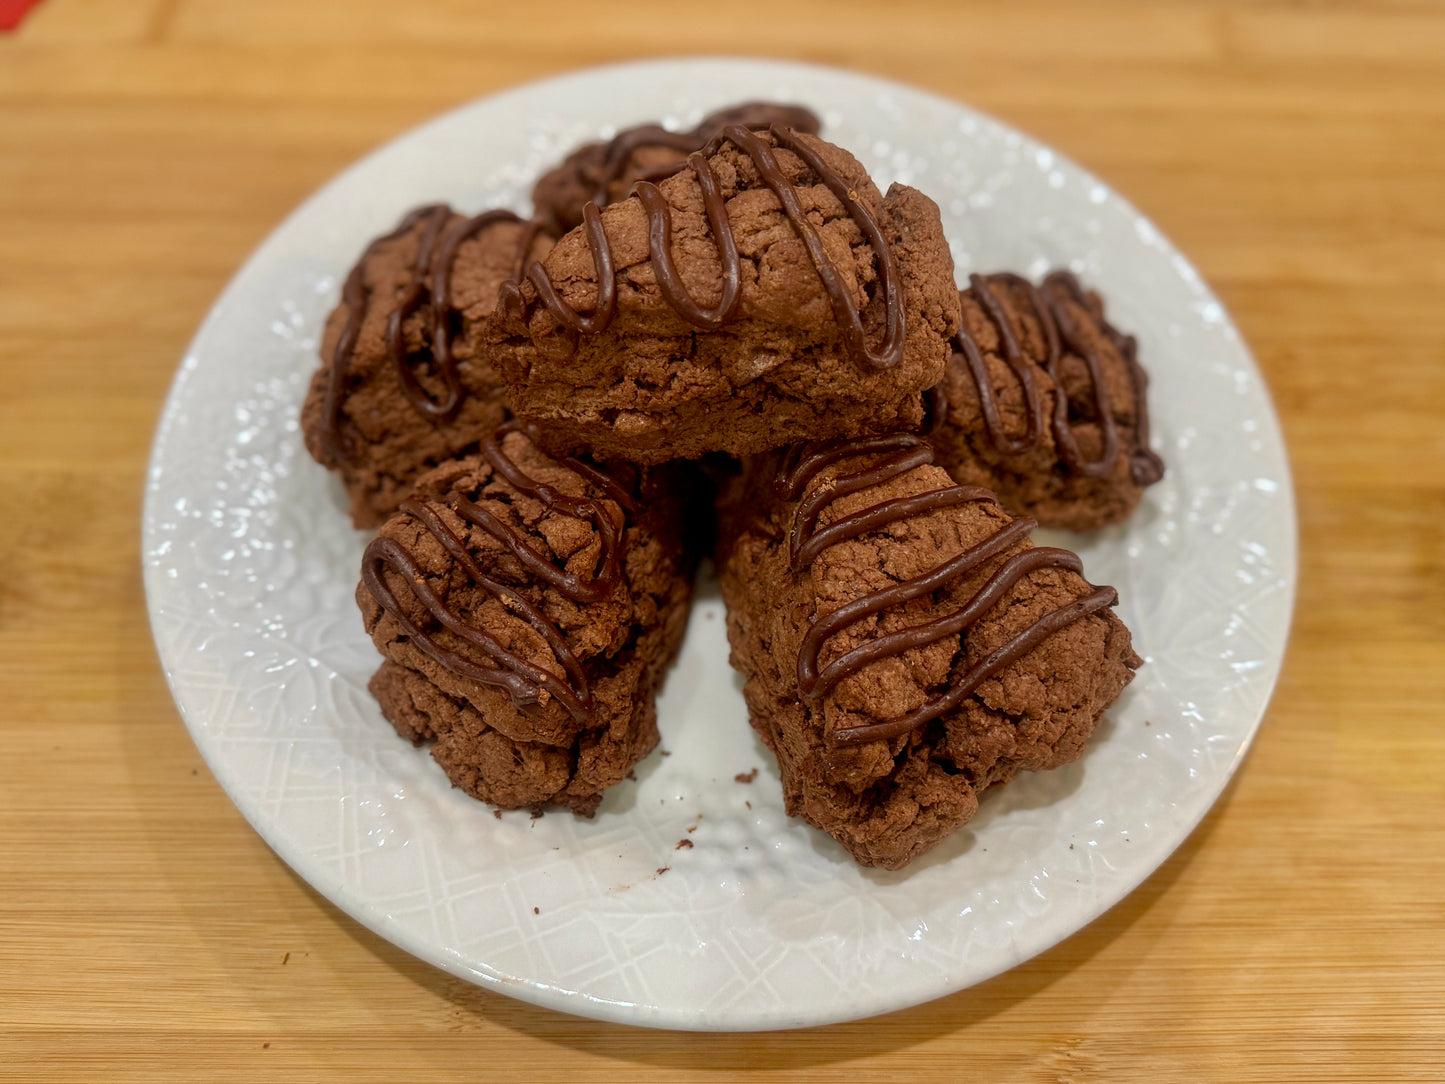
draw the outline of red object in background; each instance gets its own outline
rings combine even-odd
[[[26,14],[40,0],[0,0],[0,31],[8,31],[16,29]]]

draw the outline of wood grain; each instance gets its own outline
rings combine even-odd
[[[677,1081],[719,1079],[1016,1081],[1442,1079],[1445,1054],[1445,259],[1445,6],[1428,2],[957,3],[753,2],[709,9],[643,0],[624,5],[264,0],[48,0],[0,47],[0,546],[0,1080],[241,1081],[561,1079]],[[886,1018],[791,1034],[684,1036],[593,1024],[496,997],[420,964],[356,926],[294,877],[250,830],[200,762],[170,699],[151,646],[140,583],[138,510],[151,431],[184,346],[231,272],[290,208],[357,155],[440,110],[513,84],[586,65],[693,51],[814,59],[910,82],[988,110],[1062,150],[1126,194],[1191,256],[1234,313],[1275,394],[1296,472],[1303,555],[1298,607],[1283,678],[1257,743],[1225,797],[1165,867],[1118,907],[1052,951],[974,989]]]

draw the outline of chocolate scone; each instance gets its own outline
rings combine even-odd
[[[431,741],[433,755],[456,786],[503,809],[562,806],[590,817],[606,788],[622,780],[657,741],[655,694],[682,637],[690,595],[690,561],[679,537],[685,517],[679,468],[648,469],[549,459],[536,448],[522,424],[513,419],[480,443],[480,453],[450,462],[423,476],[365,551],[357,599],[368,632],[386,660],[369,686],[398,733],[414,742]]]
[[[1116,591],[1086,583],[1076,554],[1031,545],[1032,519],[1009,517],[986,489],[954,485],[919,436],[901,434],[805,447],[750,463],[720,508],[719,578],[727,609],[732,664],[743,673],[751,723],[779,761],[787,810],[831,834],[863,865],[900,869],[974,816],[981,792],[1024,769],[1043,770],[1072,761],[1139,665],[1127,629],[1111,611]]]
[[[532,194],[535,217],[557,237],[584,223],[583,208],[588,201],[604,207],[626,198],[636,180],[659,181],[684,167],[688,156],[705,145],[724,128],[737,123],[748,129],[765,129],[775,122],[816,136],[821,126],[818,117],[802,106],[753,100],[716,111],[703,118],[693,130],[671,131],[655,123],[626,128],[610,140],[583,144],[537,181]]]
[[[746,455],[797,441],[918,426],[924,418],[922,393],[941,379],[959,314],[952,264],[935,203],[911,188],[895,185],[884,198],[851,154],[811,136],[776,126],[764,133],[733,125],[688,160],[689,168],[657,184],[638,182],[636,195],[601,211],[589,204],[584,225],[568,234],[521,281],[506,283],[486,330],[489,353],[510,385],[510,402],[517,415],[536,421],[549,451],[578,451],[650,464],[717,451]]]
[[[1144,489],[1163,477],[1163,461],[1150,449],[1146,375],[1137,358],[1137,342],[1105,320],[1103,301],[1067,271],[1054,271],[1038,286],[1015,274],[973,275],[961,298],[963,321],[953,340],[953,354],[944,380],[931,394],[930,436],[937,450],[937,460],[961,484],[991,487],[1009,512],[1034,516],[1043,526],[1085,530],[1126,520],[1137,507]]]
[[[340,302],[327,321],[321,348],[322,364],[314,375],[302,411],[303,438],[314,459],[340,474],[348,493],[354,525],[372,528],[392,513],[420,474],[465,449],[508,417],[500,375],[476,352],[467,328],[492,312],[501,282],[518,274],[525,260],[545,255],[552,239],[508,211],[490,211],[468,218],[440,204],[415,209],[392,231],[371,242],[345,281]]]

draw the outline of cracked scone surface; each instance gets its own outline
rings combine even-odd
[[[959,312],[953,267],[935,204],[916,190],[896,185],[882,197],[857,160],[840,148],[801,133],[795,138],[839,178],[876,224],[897,270],[896,299],[902,342],[897,362],[874,372],[851,355],[845,327],[805,242],[751,156],[731,141],[715,145],[704,161],[717,179],[738,254],[739,297],[733,315],[715,328],[702,329],[681,316],[661,287],[651,248],[649,215],[637,195],[600,211],[599,221],[616,288],[615,310],[600,331],[579,333],[559,320],[530,277],[522,279],[512,302],[505,297],[486,328],[489,353],[509,384],[511,404],[518,415],[539,422],[550,451],[582,450],[649,463],[719,451],[746,455],[794,441],[915,426],[924,419],[922,393],[941,379]],[[889,316],[878,255],[848,208],[804,159],[766,132],[758,135],[774,156],[836,277],[839,294],[860,313],[863,339],[871,348],[885,339]],[[670,219],[670,255],[684,289],[703,308],[719,305],[726,292],[723,266],[697,174],[688,168],[658,185]],[[564,236],[540,266],[563,305],[595,318],[600,296],[595,243],[585,225]]]
[[[655,695],[682,638],[690,596],[690,564],[679,535],[684,499],[677,472],[614,466],[610,473],[632,496],[619,501],[572,468],[540,453],[522,432],[512,431],[495,445],[544,495],[519,489],[483,453],[454,461],[419,479],[414,496],[383,527],[367,553],[380,586],[364,577],[356,592],[366,630],[386,660],[370,684],[388,721],[408,740],[426,743],[455,786],[501,808],[563,807],[591,816],[606,788],[620,782],[657,742]],[[618,529],[611,567],[603,529],[585,515],[567,514],[548,497],[587,498]],[[518,559],[517,541],[595,598],[558,586]],[[429,608],[416,584],[424,586],[441,605]],[[416,567],[402,566],[391,547],[398,547]],[[478,678],[483,671],[498,671],[511,677]]]
[[[781,500],[771,484],[778,472],[772,462],[752,463],[722,501],[719,578],[727,609],[732,664],[746,677],[745,695],[752,725],[778,758],[787,810],[834,836],[860,864],[897,869],[924,853],[974,816],[981,792],[1023,770],[1048,770],[1078,758],[1101,717],[1139,667],[1126,626],[1107,608],[1074,619],[979,684],[952,709],[895,737],[847,744],[845,731],[899,720],[942,696],[969,670],[1049,614],[1074,605],[1096,589],[1067,568],[1043,567],[1027,572],[971,624],[950,634],[855,667],[820,698],[809,702],[800,693],[799,660],[809,628],[820,618],[937,569],[1010,525],[1014,520],[990,500],[973,500],[912,515],[828,546],[801,570],[792,566],[789,537],[800,503],[833,487],[840,473],[877,464],[877,456],[843,461],[814,478],[796,500]],[[977,568],[917,597],[853,621],[825,640],[817,658],[820,671],[849,652],[960,610],[1007,560],[1035,547],[1024,536]],[[911,499],[953,486],[945,471],[925,463],[891,479],[828,502],[817,522],[822,529],[888,501]]]
[[[353,523],[359,528],[375,527],[393,512],[420,475],[469,447],[508,418],[503,381],[489,360],[479,354],[468,329],[492,312],[500,284],[514,274],[525,258],[538,258],[550,248],[551,239],[509,214],[497,212],[478,229],[476,221],[441,205],[421,208],[404,219],[399,228],[369,244],[349,276],[341,301],[327,319],[320,348],[321,364],[313,376],[302,410],[302,430],[307,451],[322,465],[338,473],[346,489]],[[439,272],[445,275],[448,343],[460,392],[455,408],[443,416],[428,416],[425,405],[444,403],[450,394],[436,352],[433,298]],[[409,395],[403,381],[390,325],[397,319],[401,352],[419,390]],[[419,303],[401,319],[397,313],[414,287],[420,288]],[[460,244],[449,244],[451,231],[467,231]],[[351,324],[350,344],[341,343]]]

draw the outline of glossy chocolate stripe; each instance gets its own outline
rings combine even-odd
[[[570,517],[589,521],[599,536],[601,545],[597,573],[588,581],[574,573],[557,567],[526,543],[520,534],[508,528],[502,534],[480,521],[472,520],[498,538],[522,563],[575,602],[597,602],[612,594],[622,580],[619,525],[605,505],[593,498],[569,496],[527,475],[503,450],[500,440],[509,433],[520,432],[532,439],[524,423],[514,418],[479,443],[482,453],[500,475],[518,491],[543,502],[547,509]],[[470,519],[473,515],[493,519],[485,510],[462,498],[452,498],[459,514]]]
[[[422,652],[455,675],[486,685],[504,688],[519,711],[537,708],[544,690],[556,698],[576,720],[585,720],[592,711],[591,695],[583,681],[576,692],[554,676],[509,651],[484,630],[467,623],[436,594],[410,552],[389,537],[374,538],[363,555],[362,576],[368,591]],[[478,649],[502,668],[486,666],[444,646],[409,617],[391,589],[382,571],[390,565],[437,622],[462,640]],[[551,636],[538,626],[537,617],[545,628],[549,623],[523,600],[524,608],[516,608],[524,620],[542,633],[569,673],[577,661],[564,644],[559,654]],[[473,575],[480,570],[473,562],[468,571],[478,586],[514,603],[521,597],[491,577]]]
[[[783,500],[792,500],[798,497],[808,482],[824,469],[844,459],[874,452],[913,452],[923,446],[923,442],[913,433],[901,432],[813,445],[802,444],[793,446],[786,451],[774,487]],[[931,462],[933,453],[925,448],[923,462]]]
[[[1148,486],[1160,480],[1164,473],[1164,462],[1149,446],[1150,424],[1147,402],[1147,375],[1137,360],[1137,339],[1133,336],[1124,334],[1100,315],[1098,321],[1103,332],[1124,359],[1131,386],[1135,419],[1135,434],[1134,445],[1129,454],[1131,479],[1135,485]],[[1056,271],[1045,277],[1044,286],[1059,289],[1077,306],[1090,311],[1086,295],[1076,276],[1067,271]],[[1054,307],[1056,314],[1063,309],[1057,302]]]
[[[429,289],[420,281],[413,282],[412,293],[426,295],[430,309],[430,351],[447,390],[447,396],[437,403],[419,385],[406,358],[402,333],[403,323],[415,305],[399,307],[388,323],[388,340],[404,393],[418,413],[436,422],[444,422],[454,416],[466,396],[453,348],[450,323],[455,309],[451,301],[451,277],[461,246],[491,226],[504,223],[524,223],[519,216],[507,210],[493,209],[454,224],[445,232],[430,263],[431,285]],[[526,222],[520,234],[516,274],[541,227],[535,222]]]
[[[796,235],[801,240],[828,296],[846,353],[861,368],[874,372],[896,365],[902,358],[906,332],[902,285],[893,252],[871,211],[859,200],[848,182],[791,131],[774,126],[769,132],[772,142],[796,155],[839,200],[873,250],[884,313],[884,336],[876,349],[867,343],[861,315],[842,273],[827,254],[820,235],[800,203],[798,190],[782,169],[769,142],[740,124],[725,126],[702,150],[690,157],[688,163],[702,191],[706,213],[721,263],[722,293],[717,307],[704,310],[691,296],[677,274],[672,256],[671,210],[661,192],[649,182],[639,182],[639,199],[649,220],[649,255],[663,298],[678,315],[695,326],[711,331],[737,318],[742,283],[736,236],[708,160],[729,142],[750,158],[764,184],[774,193]],[[615,257],[595,202],[583,207],[585,236],[597,277],[597,299],[591,314],[585,316],[562,298],[541,263],[533,263],[526,274],[541,303],[563,329],[577,335],[599,335],[611,325],[616,312]],[[503,284],[500,303],[513,323],[525,324],[527,309],[517,280]]]
[[[868,241],[877,261],[879,288],[884,300],[885,330],[883,341],[875,351],[868,347],[859,311],[849,292],[840,283],[829,291],[836,315],[847,339],[853,359],[863,368],[878,372],[896,365],[902,358],[905,339],[905,330],[901,283],[895,257],[876,220],[845,179],[829,167],[815,151],[797,138],[796,133],[776,128],[772,132],[780,143],[802,158],[842,204]],[[818,241],[815,265],[822,276],[824,264],[832,268]],[[802,219],[794,225],[800,227],[807,222]]]
[[[659,288],[665,299],[685,320],[705,330],[714,330],[734,318],[741,296],[741,265],[735,237],[728,221],[725,202],[720,191],[715,174],[702,155],[695,154],[688,160],[701,189],[706,213],[718,251],[722,284],[719,301],[713,309],[704,309],[693,299],[676,270],[671,253],[672,230],[670,206],[655,185],[646,181],[639,181],[634,190],[649,218],[649,250]]]
[[[500,599],[509,610],[520,614],[547,642],[568,675],[577,685],[579,703],[590,708],[586,678],[579,661],[567,646],[560,630],[516,589],[487,575],[461,539],[456,536],[439,516],[437,506],[409,498],[400,508],[421,521],[454,559],[458,561],[473,580]],[[503,524],[500,530],[509,531]]]
[[[598,208],[593,202],[583,207],[584,227],[598,282],[597,299],[592,313],[585,316],[565,302],[555,288],[540,262],[533,263],[527,273],[527,277],[536,290],[539,298],[556,320],[569,331],[586,335],[599,334],[609,327],[616,313],[616,287],[613,254],[604,230]],[[520,293],[514,280],[502,285],[502,294],[510,310],[520,303]]]
[[[479,503],[453,493],[445,503],[409,498],[399,508],[425,528],[476,586],[500,600],[508,612],[526,622],[544,639],[571,684],[511,652],[484,630],[468,623],[434,591],[410,550],[386,535],[373,540],[363,558],[362,577],[367,589],[421,651],[458,676],[506,689],[516,707],[524,710],[538,704],[544,692],[554,697],[580,722],[592,716],[593,704],[584,668],[555,624],[520,591],[488,575],[472,552],[442,518],[442,509],[493,537],[532,575],[578,604],[596,602],[613,594],[622,581],[621,526],[601,499],[568,496],[528,475],[502,448],[502,438],[516,431],[531,440],[526,427],[514,419],[481,442],[483,454],[500,478],[519,492],[543,502],[547,512],[590,521],[601,541],[597,573],[590,581],[552,563],[524,539],[521,531]],[[389,566],[408,584],[415,596],[442,627],[481,652],[495,665],[490,667],[438,642],[434,635],[419,627],[401,606],[382,571]],[[623,487],[594,464],[578,464],[587,468],[578,475],[610,496],[615,493],[627,496]],[[629,496],[627,506],[636,507]]]
[[[1007,317],[986,279],[974,273],[969,279],[972,292],[997,329],[1004,359],[1022,389],[1026,415],[1025,431],[1016,437],[1009,437],[1004,431],[991,381],[978,346],[962,325],[954,338],[954,346],[963,353],[975,382],[988,435],[994,445],[1008,455],[1022,454],[1037,444],[1041,436],[1043,410],[1041,393],[1033,372],[1033,367],[1024,355]],[[1035,290],[1031,283],[1024,283],[1030,291]]]
[[[897,521],[946,507],[978,500],[995,501],[995,496],[991,491],[978,487],[953,487],[881,503],[837,520],[813,534],[798,548],[791,565],[796,572],[807,566],[826,548]]]
[[[341,430],[341,414],[351,362],[372,292],[365,284],[364,267],[383,244],[401,239],[424,220],[426,224],[399,300],[386,319],[385,339],[402,394],[417,414],[438,425],[453,419],[467,395],[453,349],[450,323],[456,310],[451,303],[451,277],[461,245],[495,224],[524,222],[519,216],[507,210],[490,210],[445,227],[453,212],[446,204],[432,204],[412,210],[394,230],[370,243],[348,276],[341,295],[348,316],[333,354],[323,406],[323,447],[338,461],[359,458],[360,448],[348,448]],[[425,306],[428,310],[428,324],[424,345],[444,389],[436,398],[420,382],[406,347],[404,331],[406,321]],[[517,274],[539,231],[540,224],[528,221],[520,234]]]
[[[800,647],[799,676],[800,694],[804,701],[815,705],[844,677],[877,659],[960,632],[982,612],[978,595],[954,614],[886,635],[840,656],[820,672],[818,666],[822,647],[828,638],[854,623],[891,606],[899,605],[943,587],[1024,539],[1036,524],[1030,519],[1020,519],[998,531],[928,573],[855,600],[817,619],[809,628]]]
[[[645,124],[621,131],[606,145],[603,158],[604,169],[594,190],[594,200],[600,207],[609,205],[611,187],[621,180],[634,153],[647,148],[659,148],[691,153],[705,146],[720,129],[736,123],[748,128],[766,128],[777,122],[797,130],[815,134],[820,130],[820,122],[817,116],[805,107],[758,101],[750,101],[716,111],[706,116],[691,130],[673,133],[657,124]],[[664,179],[684,168],[684,161],[655,167],[644,173],[643,179],[654,181]]]
[[[823,510],[836,500],[882,483],[918,466],[932,461],[931,449],[920,442],[916,447],[902,449],[882,460],[871,468],[835,477],[831,486],[821,488],[803,498],[795,512],[789,535],[790,564],[796,572],[806,565],[802,556],[809,551],[815,556],[818,548],[809,548],[815,534],[817,521]]]
[[[365,265],[384,245],[402,238],[427,216],[442,216],[451,212],[444,204],[420,206],[408,213],[394,229],[370,242],[347,276],[342,289],[342,304],[347,315],[332,355],[323,402],[322,446],[328,456],[338,461],[349,461],[359,453],[356,449],[347,447],[340,422],[351,362],[372,291],[365,281]],[[416,275],[416,261],[411,272]]]
[[[1056,389],[1049,425],[1061,461],[1074,472],[1089,477],[1105,477],[1112,473],[1120,455],[1121,439],[1104,378],[1102,357],[1090,347],[1065,302],[1093,312],[1082,287],[1072,272],[1056,271],[1046,277],[1042,289],[1017,274],[1006,272],[986,276],[970,275],[970,292],[998,331],[1001,355],[1023,390],[1027,419],[1025,433],[1013,437],[1005,433],[980,343],[962,326],[952,339],[955,354],[962,357],[974,382],[989,441],[1006,456],[1021,455],[1038,446],[1042,438],[1042,398],[1031,365],[1021,348],[1013,325],[1012,306],[1001,303],[993,287],[1006,286],[1024,294],[1043,335],[1045,356],[1040,364]],[[1145,487],[1163,477],[1163,462],[1148,446],[1147,376],[1137,360],[1137,342],[1098,316],[1100,329],[1123,359],[1131,383],[1135,441],[1127,454],[1133,484]],[[1102,434],[1102,449],[1095,459],[1086,458],[1080,447],[1060,373],[1061,341],[1082,361],[1089,375],[1092,415]],[[947,402],[940,386],[929,401],[935,407],[929,422],[931,431],[943,424]]]
[[[1045,615],[1028,628],[997,649],[966,673],[945,695],[930,702],[911,714],[894,721],[835,731],[831,740],[840,745],[853,745],[899,737],[955,708],[985,680],[1024,656],[1056,632],[1087,615],[1112,606],[1117,602],[1117,593],[1112,587],[1099,587],[1068,605]]]
[[[450,208],[441,207],[429,219],[419,240],[417,252],[410,269],[411,277],[400,302],[389,314],[386,329],[386,342],[403,395],[419,414],[435,421],[443,420],[459,405],[462,393],[460,379],[453,364],[450,368],[437,356],[430,340],[425,345],[425,349],[439,369],[446,391],[446,397],[440,404],[433,400],[417,377],[406,348],[403,326],[406,319],[425,301],[430,301],[432,292],[426,285],[425,275],[431,265],[434,246],[451,213]]]
[[[1080,558],[1067,550],[1045,547],[1025,549],[1002,561],[961,608],[877,637],[820,666],[822,651],[831,637],[874,615],[941,590],[1024,543],[1036,522],[1024,517],[1010,522],[959,554],[920,576],[868,593],[812,620],[800,643],[796,665],[800,698],[816,710],[839,682],[878,661],[967,631],[1003,602],[1020,580],[1038,569],[1054,568],[1081,573]],[[837,499],[884,484],[932,461],[931,448],[914,434],[899,434],[793,449],[783,456],[773,486],[781,499],[794,500],[787,540],[792,571],[805,571],[832,545],[893,524],[970,501],[995,501],[992,493],[981,488],[947,485],[909,496],[882,501],[817,529],[822,512]],[[1040,618],[953,682],[948,692],[900,719],[834,731],[829,739],[840,746],[900,737],[956,706],[982,682],[1073,621],[1118,601],[1113,588],[1100,588]],[[869,466],[823,479],[810,494],[805,488],[826,470],[851,458],[878,456]]]
[[[1102,360],[1083,337],[1067,307],[1061,304],[1052,304],[1050,313],[1063,339],[1072,351],[1082,359],[1088,372],[1093,395],[1094,422],[1100,426],[1104,446],[1095,460],[1085,458],[1069,420],[1069,402],[1056,361],[1051,360],[1049,371],[1057,386],[1053,417],[1055,438],[1064,460],[1071,468],[1088,477],[1105,477],[1112,473],[1119,456],[1119,435],[1102,369]]]

